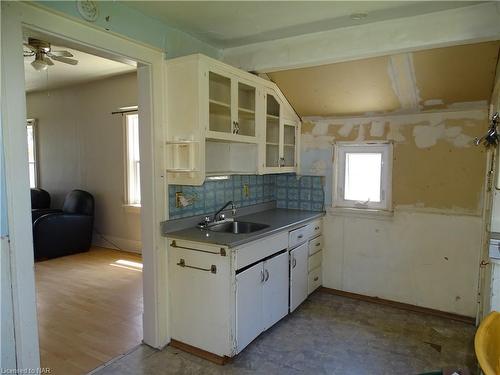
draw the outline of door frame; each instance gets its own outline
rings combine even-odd
[[[141,228],[143,251],[143,294],[144,302],[143,325],[143,342],[155,348],[161,348],[170,341],[168,322],[167,264],[166,243],[160,232],[160,222],[168,218],[167,184],[165,180],[164,119],[165,52],[129,39],[125,37],[98,29],[89,24],[56,14],[32,3],[18,2],[1,2],[1,46],[3,51],[10,51],[1,55],[2,91],[1,113],[5,167],[6,196],[9,234],[11,281],[12,285],[17,368],[40,368],[34,271],[33,246],[27,156],[27,145],[25,125],[26,117],[26,102],[24,86],[24,67],[22,51],[23,30],[27,29],[65,41],[68,48],[75,44],[80,50],[127,63],[137,62],[138,72],[139,115],[142,126],[140,132],[141,182],[142,201],[141,218]]]

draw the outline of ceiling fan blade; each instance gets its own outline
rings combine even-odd
[[[28,48],[32,51],[36,53],[38,50],[37,48],[27,43],[23,43],[24,46]]]
[[[69,57],[73,57],[74,55],[69,52],[65,50],[61,51],[52,51],[47,54],[52,57],[52,56]]]
[[[78,60],[68,58],[59,56],[51,56],[52,59],[56,61],[72,65],[76,65],[78,64]]]
[[[51,59],[45,56],[43,56],[42,60],[47,63],[47,65],[51,66],[55,64],[51,61]]]

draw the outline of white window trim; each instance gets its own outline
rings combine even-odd
[[[124,203],[122,206],[126,212],[131,213],[140,213],[141,205],[142,204],[132,203],[129,202],[129,181],[128,148],[127,123],[127,115],[138,114],[138,111],[130,111],[132,112],[123,113],[122,117],[123,127],[123,151],[124,159],[123,157],[124,167]]]
[[[33,151],[34,159],[35,175],[34,173],[35,183],[35,188],[38,188],[40,179],[39,178],[39,170],[38,149],[38,131],[37,120],[35,119],[27,119],[26,124],[26,126],[31,125],[33,128],[33,146],[34,150]],[[28,158],[28,160],[28,166],[30,163]]]
[[[334,142],[334,165],[332,189],[332,208],[341,211],[345,209],[361,212],[373,213],[375,211],[392,211],[392,179],[393,143],[385,141],[377,142],[378,141],[361,143],[357,142]],[[345,168],[345,152],[358,152],[363,153],[374,152],[378,152],[382,153],[381,202],[371,202],[365,203],[343,199],[343,187]]]

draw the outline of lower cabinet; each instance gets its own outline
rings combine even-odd
[[[236,274],[236,328],[237,354],[241,351],[261,333],[273,325],[288,313],[288,254],[286,251],[266,260],[258,263]]]
[[[289,251],[290,253],[290,312],[294,311],[308,296],[308,244],[305,243]]]

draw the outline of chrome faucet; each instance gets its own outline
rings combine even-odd
[[[223,220],[225,219],[225,215],[224,214],[218,215],[225,209],[230,205],[231,205],[232,215],[235,216],[236,214],[236,207],[233,202],[234,201],[228,201],[225,205],[214,214],[213,219],[212,221],[214,222],[219,220]]]

